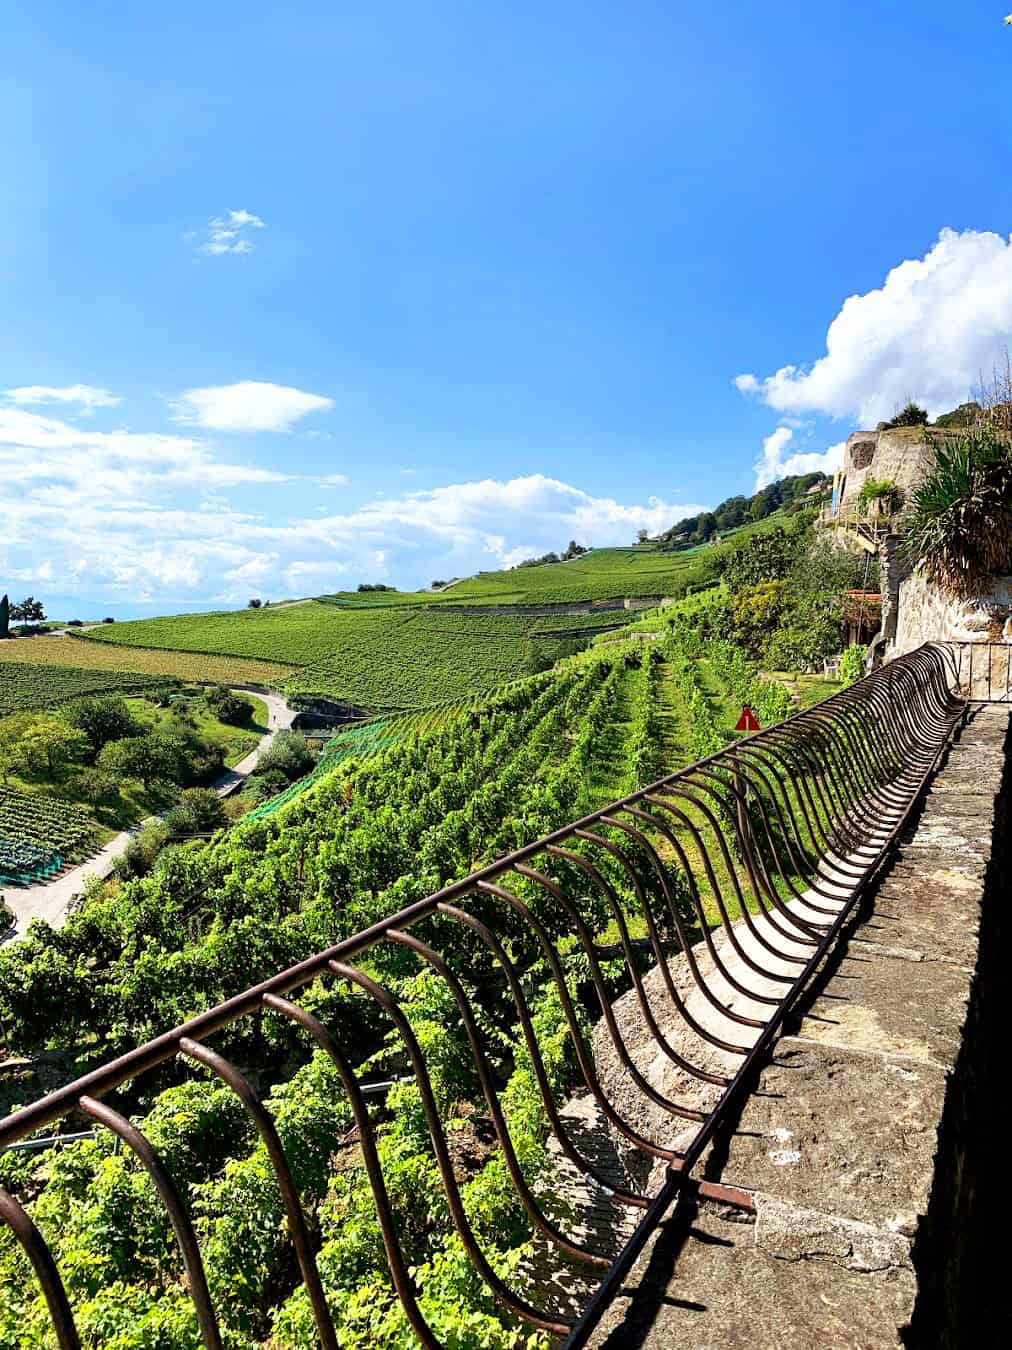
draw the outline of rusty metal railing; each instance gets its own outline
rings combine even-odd
[[[1008,703],[1012,700],[1012,644],[988,642],[950,641],[945,644],[951,653],[955,675],[955,686],[959,693],[971,702]]]
[[[284,1019],[334,1061],[354,1117],[394,1288],[420,1344],[438,1350],[439,1342],[425,1321],[405,1256],[376,1141],[376,1124],[340,1026],[325,1026],[295,1000],[299,990],[322,977],[346,982],[379,1008],[397,1033],[418,1087],[452,1222],[477,1272],[511,1315],[562,1338],[570,1350],[584,1345],[645,1242],[678,1194],[687,1189],[747,1206],[749,1198],[695,1178],[705,1147],[727,1123],[784,1018],[892,845],[966,707],[950,688],[951,655],[928,646],[895,661],[827,700],[521,848],[36,1101],[0,1122],[0,1148],[58,1121],[109,1130],[151,1176],[173,1229],[204,1346],[220,1347],[222,1335],[187,1202],[143,1132],[107,1100],[115,1090],[172,1061],[203,1066],[235,1092],[264,1143],[284,1202],[288,1231],[322,1346],[336,1347],[337,1335],[317,1264],[314,1237],[273,1120],[248,1078],[211,1045],[217,1032],[241,1019],[264,1015]],[[514,1189],[540,1239],[563,1260],[579,1264],[597,1286],[579,1314],[565,1316],[528,1288],[515,1289],[495,1272],[469,1222],[422,1050],[407,1012],[366,966],[382,944],[395,944],[443,981],[457,1005],[492,1126]],[[600,1185],[638,1220],[622,1248],[602,1255],[550,1216],[519,1165],[470,993],[463,934],[490,957],[512,1005],[511,1022],[529,1051],[547,1119],[560,1151],[592,1185]],[[664,1182],[654,1194],[614,1186],[588,1158],[553,1098],[525,990],[524,945],[547,966],[561,1003],[583,1084],[610,1129],[634,1150],[665,1165]],[[658,1089],[627,1044],[609,1001],[591,911],[614,918],[627,984],[637,1001],[650,1049],[717,1096],[705,1110]],[[624,1068],[627,1087],[661,1110],[673,1129],[647,1135],[601,1079],[560,947],[561,935],[575,937],[586,960],[582,985],[593,990],[608,1044]],[[74,1314],[56,1263],[25,1205],[0,1190],[0,1218],[12,1229],[38,1276],[58,1342],[66,1350],[80,1345]],[[637,907],[661,984],[648,991],[631,941],[626,906]],[[691,1143],[676,1150],[670,1137],[694,1126]]]

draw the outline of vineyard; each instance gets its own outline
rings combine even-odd
[[[90,640],[86,637],[74,638],[50,638],[0,642],[0,675],[8,665],[30,665],[34,668],[53,669],[73,668],[114,673],[125,678],[129,675],[153,676],[162,685],[167,680],[211,682],[233,685],[269,685],[279,682],[292,673],[292,667],[273,660],[254,660],[224,655],[202,655],[166,650],[153,650]]]
[[[129,672],[77,667],[46,666],[19,662],[2,662],[0,666],[0,717],[16,712],[55,708],[77,698],[100,694],[115,693],[141,695],[166,685],[166,677]]]
[[[58,869],[66,859],[80,855],[94,839],[95,825],[86,811],[73,803],[56,798],[0,786],[0,881],[29,881],[38,879]]]

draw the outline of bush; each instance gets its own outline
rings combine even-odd
[[[911,400],[896,416],[884,424],[885,429],[919,426],[927,425],[929,419],[927,411]]]
[[[205,702],[212,714],[220,721],[228,725],[235,726],[241,725],[250,719],[252,711],[251,705],[243,698],[224,686],[213,686],[204,693]]]
[[[165,824],[174,836],[210,833],[228,824],[228,817],[222,800],[211,789],[198,787],[184,790],[177,805],[166,815]]]
[[[840,663],[840,678],[846,686],[852,684],[864,675],[867,650],[866,646],[858,644],[851,644],[842,655]]]
[[[157,821],[145,823],[128,843],[123,853],[113,861],[113,873],[119,880],[126,880],[147,875],[151,870],[161,850],[169,839],[169,830],[164,823]]]
[[[292,731],[283,731],[278,733],[260,756],[255,773],[259,775],[276,774],[283,776],[287,783],[293,781],[311,769],[316,761],[304,737],[299,733]]]
[[[888,508],[898,504],[899,490],[894,480],[867,478],[862,485],[859,494],[859,502],[861,506],[867,506],[873,502],[877,502]]]

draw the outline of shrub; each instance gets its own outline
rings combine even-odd
[[[210,833],[228,824],[228,817],[222,800],[211,789],[198,787],[184,790],[177,805],[166,815],[165,824],[174,836]]]
[[[927,425],[929,419],[927,411],[912,401],[909,401],[905,407],[893,418],[884,424],[886,429],[919,426]]]
[[[894,480],[869,478],[862,484],[859,495],[859,502],[862,507],[866,507],[874,501],[887,508],[891,508],[899,503],[899,490]]]
[[[227,725],[238,726],[249,720],[253,709],[247,701],[224,686],[212,686],[204,694],[206,704],[216,718]]]
[[[255,773],[259,775],[274,774],[282,775],[288,783],[299,777],[313,767],[315,760],[304,736],[294,731],[282,731],[277,734],[260,756]]]
[[[866,646],[858,644],[852,644],[846,650],[841,657],[839,670],[841,679],[845,685],[850,685],[863,676],[867,654]]]
[[[169,831],[166,825],[159,821],[152,821],[143,825],[140,829],[129,841],[123,853],[113,861],[113,873],[118,879],[126,880],[147,875],[151,870],[161,850],[169,838]]]
[[[936,446],[934,466],[913,493],[904,546],[908,562],[921,565],[930,579],[956,596],[969,596],[987,585],[995,575],[1012,569],[1012,448],[1007,438],[985,431]]]

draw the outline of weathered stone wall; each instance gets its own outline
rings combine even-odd
[[[847,508],[857,506],[862,485],[867,479],[892,480],[906,495],[923,478],[932,455],[930,428],[898,428],[880,432],[857,432],[848,439],[843,468],[844,479],[841,506]]]
[[[969,600],[956,600],[921,575],[905,577],[899,584],[895,640],[889,651],[890,658],[912,650],[926,642],[935,641],[989,642],[1012,641],[1012,577],[999,577],[986,595]]]

